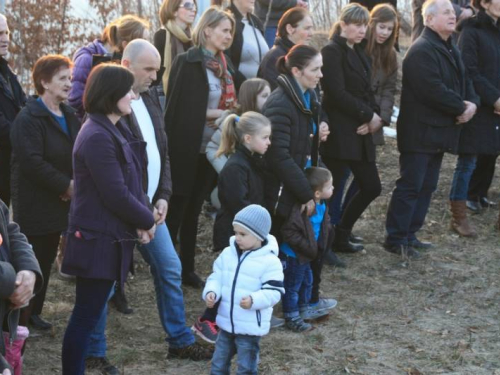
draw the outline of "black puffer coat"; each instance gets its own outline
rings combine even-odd
[[[476,17],[468,19],[461,24],[462,30],[459,39],[459,48],[461,49],[463,61],[474,86],[475,91],[480,96],[481,103],[476,114],[470,124],[466,125],[462,130],[460,138],[459,153],[474,154],[500,154],[500,116],[495,114],[493,105],[500,97],[500,23],[496,22],[483,11],[479,11]]]
[[[59,124],[44,106],[34,98],[31,98],[13,123],[11,131],[11,139],[13,151],[11,179],[14,219],[20,226],[23,233],[27,235],[42,235],[64,231],[67,227],[70,202],[64,202],[59,198],[68,188],[73,175],[72,160],[73,145],[80,128],[80,123],[73,109],[65,104],[60,104],[70,132],[70,137],[62,130]]]
[[[313,119],[316,124],[320,124],[321,108],[314,90],[309,90],[311,97],[311,110],[307,109],[303,101],[303,95],[293,77],[286,75],[279,75],[278,80],[279,87],[271,93],[263,108],[263,114],[272,122],[272,139],[271,144],[265,156],[268,168],[265,181],[265,197],[267,209],[273,214],[284,218],[288,217],[294,205],[298,203],[303,204],[315,197],[303,170],[310,155],[313,167],[318,165],[318,146],[319,142],[318,131],[314,136],[313,129]]]
[[[278,85],[277,80],[279,73],[276,66],[278,60],[281,56],[285,56],[294,45],[288,38],[281,38],[277,37],[275,41],[274,45],[268,52],[264,57],[261,63],[258,71],[257,76],[268,81],[270,85],[272,90],[276,89]]]
[[[221,208],[217,215],[215,222],[213,236],[214,250],[219,251],[229,246],[229,240],[233,233],[232,223],[235,216],[240,210],[251,204],[264,205],[264,160],[262,156],[254,153],[253,155],[245,146],[237,145],[235,153],[228,160],[221,171],[218,181],[218,194],[221,204]]]

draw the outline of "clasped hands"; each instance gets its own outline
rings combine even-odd
[[[367,123],[363,124],[357,128],[356,133],[359,135],[365,135],[369,133],[374,133],[378,131],[382,126],[383,122],[380,116],[376,113],[374,113],[372,119]]]
[[[468,101],[464,101],[465,109],[463,113],[459,116],[458,115],[456,124],[463,124],[469,122],[475,114],[477,110],[477,106],[473,103]]]

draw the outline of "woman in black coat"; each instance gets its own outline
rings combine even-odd
[[[331,41],[322,51],[324,64],[323,69],[322,87],[324,91],[323,107],[329,117],[331,134],[321,150],[322,159],[332,173],[335,187],[341,182],[346,168],[350,168],[361,189],[349,202],[336,229],[334,248],[337,252],[356,252],[362,250],[363,246],[350,244],[349,239],[353,226],[367,207],[381,192],[381,185],[375,161],[375,147],[372,136],[382,125],[370,81],[371,73],[370,62],[365,53],[363,43],[369,17],[367,9],[360,5],[354,3],[346,6],[342,11],[339,22],[332,28]]]
[[[234,22],[232,15],[215,7],[210,7],[201,17],[193,34],[194,47],[182,54],[178,55],[173,64],[169,79],[165,117],[165,123],[169,144],[169,151],[173,190],[166,222],[175,243],[179,232],[180,246],[180,256],[182,264],[184,284],[202,288],[203,282],[194,271],[194,261],[198,218],[205,198],[215,183],[216,173],[208,161],[205,154],[206,146],[218,126],[214,122],[225,110],[230,109],[235,105],[236,96],[232,76],[234,70],[222,52],[229,48],[233,38]]]
[[[485,158],[491,158],[495,159],[500,152],[500,25],[499,21],[500,15],[500,7],[497,0],[476,0],[473,5],[479,10],[476,16],[466,20],[461,25],[461,31],[459,39],[459,47],[462,53],[462,58],[472,81],[476,92],[481,99],[476,114],[471,122],[462,128],[459,146],[459,165],[461,158],[464,165],[464,159],[470,159],[468,172],[459,189],[462,194],[461,199],[465,200],[471,174],[475,164],[475,154]]]
[[[80,125],[73,109],[65,104],[71,88],[71,59],[58,55],[49,55],[39,59],[33,69],[33,80],[37,91],[40,96],[31,98],[24,109],[18,114],[11,131],[11,139],[13,150],[12,173],[12,198],[14,219],[20,226],[22,231],[27,237],[39,262],[45,282],[44,286],[31,301],[29,306],[23,313],[23,321],[28,319],[33,327],[41,329],[49,329],[53,326],[41,318],[51,268],[57,252],[61,233],[67,229],[70,200],[73,194],[72,165],[72,150]]]
[[[271,86],[271,90],[276,89],[278,85],[277,80],[279,73],[276,66],[277,61],[281,56],[285,56],[294,45],[301,44],[308,45],[313,35],[313,23],[309,12],[306,8],[300,7],[295,7],[285,12],[279,21],[277,32],[277,37],[275,40],[274,45],[264,57],[259,68],[258,77],[267,80]]]
[[[229,9],[235,18],[235,30],[233,43],[226,53],[230,58],[236,70],[235,82],[237,90],[245,80],[256,77],[261,62],[269,49],[264,36],[264,28],[262,23],[259,18],[252,14],[253,4],[248,0],[231,0]]]

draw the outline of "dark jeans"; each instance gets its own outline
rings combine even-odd
[[[477,201],[484,197],[486,198],[493,179],[495,170],[496,162],[498,155],[478,155],[475,168],[469,183],[468,196],[468,200]]]
[[[63,375],[83,375],[85,371],[85,360],[90,340],[90,336],[97,324],[100,318],[114,284],[114,281],[110,280],[89,279],[77,277],[76,282],[76,290],[75,305],[64,336],[62,351],[62,357]]]
[[[209,192],[217,175],[215,171],[207,159],[205,154],[200,154],[196,171],[186,171],[186,173],[196,173],[195,184],[190,196],[178,195],[171,196],[166,222],[170,232],[173,243],[177,245],[177,238],[179,234],[180,246],[180,258],[182,265],[182,272],[185,273],[193,272],[195,267],[195,251],[199,217],[205,198]]]
[[[239,335],[232,334],[221,329],[218,335],[212,360],[211,375],[230,375],[231,360],[237,352],[237,375],[244,375],[257,374],[260,347],[259,346],[261,336]]]
[[[377,168],[375,162],[361,161],[342,161],[330,158],[323,158],[323,161],[333,175],[334,197],[338,194],[337,189],[345,175],[345,167],[350,168],[359,186],[359,190],[352,198],[345,209],[339,224],[343,229],[351,230],[356,222],[371,202],[381,194],[381,184]]]
[[[44,283],[40,291],[32,298],[28,307],[26,308],[30,310],[29,315],[41,315],[43,308],[47,289],[49,282],[52,266],[56,257],[61,234],[61,232],[57,232],[49,234],[37,236],[27,236],[29,242],[32,246],[36,257],[38,261],[43,275]]]
[[[386,242],[389,245],[406,245],[408,241],[412,241],[416,239],[416,233],[423,225],[430,204],[432,193],[436,190],[443,156],[443,153],[434,154],[416,153],[402,153],[399,158],[400,164],[400,177],[396,182],[396,187],[393,192],[391,200],[388,209],[386,224],[387,235]]]
[[[284,270],[284,282],[285,294],[282,301],[284,317],[290,319],[299,316],[299,311],[306,309],[310,303],[312,290],[313,276],[310,263],[300,264],[298,259],[282,254],[283,272]]]
[[[464,201],[467,199],[468,189],[469,183],[473,172],[475,168],[476,159],[475,155],[462,154],[458,156],[451,187],[449,197],[450,201]]]
[[[332,198],[329,203],[329,209],[330,221],[332,225],[337,225],[340,221],[343,213],[345,209],[355,194],[359,191],[359,187],[355,179],[352,180],[344,196],[345,187],[351,173],[350,169],[346,166],[344,175],[339,182],[336,188],[335,194]]]
[[[10,199],[11,195],[10,186],[10,171],[11,151],[11,147],[4,147],[0,146],[0,198],[8,207],[10,204]]]

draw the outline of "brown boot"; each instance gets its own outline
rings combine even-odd
[[[460,236],[467,237],[476,237],[477,235],[476,231],[470,224],[467,217],[466,208],[466,201],[450,201],[450,206],[452,215],[451,222],[451,229],[458,233]]]

